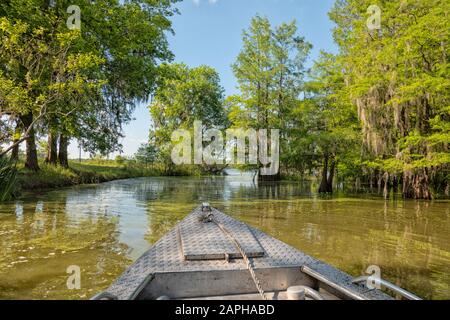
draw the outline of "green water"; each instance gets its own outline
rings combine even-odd
[[[118,181],[95,186],[71,188],[34,195],[13,203],[0,205],[0,299],[85,299],[104,289],[152,244],[202,201],[207,201],[227,213],[303,251],[356,276],[363,274],[369,265],[379,265],[383,277],[427,299],[450,299],[450,201],[421,202],[396,200],[386,201],[372,197],[353,197],[341,195],[326,200],[311,193],[308,185],[286,182],[257,187],[246,177],[229,177],[208,178],[147,178]],[[81,268],[81,290],[67,289],[67,268],[75,264]]]

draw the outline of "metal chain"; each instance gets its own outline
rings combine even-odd
[[[256,275],[252,264],[250,260],[238,241],[230,231],[225,228],[214,216],[212,213],[208,215],[207,219],[215,223],[233,242],[242,256],[245,263],[249,272],[254,282],[259,293],[264,300],[268,300],[268,299],[261,285],[259,280]]]

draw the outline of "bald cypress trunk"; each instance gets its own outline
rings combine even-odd
[[[69,139],[65,135],[61,134],[59,138],[59,148],[58,159],[59,163],[62,167],[67,168],[69,167],[68,158],[68,151]]]
[[[39,171],[40,170],[38,162],[37,150],[36,146],[35,137],[35,130],[32,126],[33,120],[33,115],[31,112],[22,116],[21,120],[24,126],[24,130],[28,132],[28,137],[26,140],[26,153],[25,168],[35,171]]]
[[[11,160],[13,161],[15,161],[19,160],[19,145],[16,145],[11,151]],[[15,143],[18,141],[16,140],[12,141]]]
[[[47,153],[45,161],[47,164],[56,165],[58,161],[57,144],[57,135],[55,131],[51,129],[48,135],[47,152]]]
[[[281,180],[281,176],[279,171],[276,175],[261,175],[260,170],[258,170],[258,181],[277,181]]]
[[[327,193],[329,192],[328,183],[328,173],[329,155],[325,153],[323,162],[322,177],[321,182],[318,193]]]
[[[417,199],[432,200],[433,198],[430,187],[430,181],[427,168],[426,168],[415,171],[417,172],[405,171],[403,178],[403,197],[409,199]]]
[[[384,199],[388,199],[389,195],[389,173],[386,172],[383,176],[384,185],[383,194]]]
[[[331,160],[331,165],[329,171],[329,173],[327,181],[327,191],[328,193],[332,193],[333,191],[333,183],[336,167],[336,162],[333,158],[333,160]]]

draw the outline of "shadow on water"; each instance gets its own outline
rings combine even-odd
[[[116,181],[94,186],[81,186],[27,197],[16,202],[0,205],[0,298],[7,299],[37,298],[56,299],[87,298],[107,287],[134,260],[201,202],[206,201],[227,213],[355,276],[363,274],[369,265],[379,265],[383,277],[424,297],[438,299],[450,298],[450,238],[449,201],[424,202],[395,200],[385,201],[370,195],[348,196],[342,192],[335,196],[319,197],[309,183],[287,182],[255,184],[247,174],[221,177],[193,178],[146,178]],[[81,290],[68,290],[66,268],[72,265],[79,265],[82,271]]]

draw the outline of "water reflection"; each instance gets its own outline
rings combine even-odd
[[[354,275],[361,275],[369,265],[377,265],[381,267],[383,277],[426,298],[450,298],[449,286],[450,280],[449,202],[386,201],[369,197],[359,198],[340,196],[333,198],[321,198],[313,193],[309,184],[287,182],[256,185],[248,175],[223,177],[199,178],[146,178],[118,181],[95,186],[71,188],[28,197],[14,203],[0,205],[0,299],[17,298],[87,298],[108,286],[127,266],[180,220],[201,201],[208,201],[229,214],[254,226],[310,254]],[[71,265],[80,265],[82,272],[82,290],[69,291],[66,286],[66,268]]]

